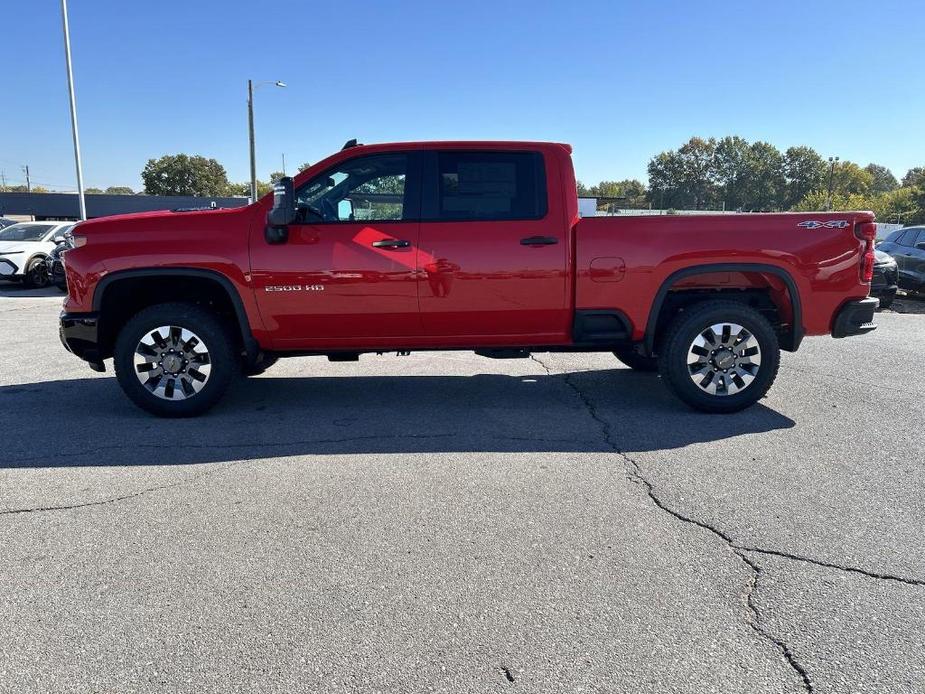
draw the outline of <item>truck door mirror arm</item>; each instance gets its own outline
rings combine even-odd
[[[296,221],[297,211],[295,200],[293,181],[291,177],[282,177],[274,186],[274,196],[273,205],[267,216],[267,226],[265,230],[266,241],[271,244],[278,244],[285,243],[288,239],[288,225]]]

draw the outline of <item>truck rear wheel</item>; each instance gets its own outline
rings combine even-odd
[[[670,325],[661,346],[659,357],[660,376],[679,398],[696,409],[713,413],[725,413],[739,411],[753,404],[765,395],[775,379],[779,367],[780,351],[777,336],[772,326],[759,312],[741,303],[732,301],[709,301],[694,306],[678,315]]]
[[[187,417],[201,414],[213,406],[222,396],[234,378],[239,366],[232,348],[233,338],[226,327],[215,315],[193,304],[181,303],[165,303],[143,309],[126,323],[118,334],[114,351],[114,363],[117,379],[124,392],[136,405],[153,414],[165,417]]]

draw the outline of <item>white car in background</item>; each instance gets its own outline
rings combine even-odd
[[[44,261],[57,243],[64,239],[64,234],[73,227],[75,222],[22,222],[0,229],[0,280],[22,281],[28,287],[45,287],[49,281]]]

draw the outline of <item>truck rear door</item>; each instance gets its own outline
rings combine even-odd
[[[418,285],[423,335],[445,338],[462,346],[470,344],[548,344],[566,341],[570,333],[570,308],[567,288],[568,230],[555,198],[550,205],[550,195],[556,192],[547,179],[550,167],[541,151],[519,151],[446,149],[425,151],[418,270]]]

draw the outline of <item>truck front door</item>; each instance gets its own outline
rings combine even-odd
[[[420,334],[416,269],[419,234],[420,158],[416,152],[366,155],[348,159],[299,186],[295,191],[299,214],[297,222],[289,226],[288,242],[276,245],[267,243],[261,233],[254,236],[251,246],[252,275],[262,317],[273,334],[274,346],[281,349],[310,349],[315,346],[334,347],[368,346],[397,342]]]
[[[547,188],[547,166],[542,153],[530,151],[477,151],[452,149],[425,152],[420,245],[418,260],[420,306],[423,335],[459,345],[552,344],[568,340],[571,316],[567,286],[569,232],[559,205],[549,203]]]

